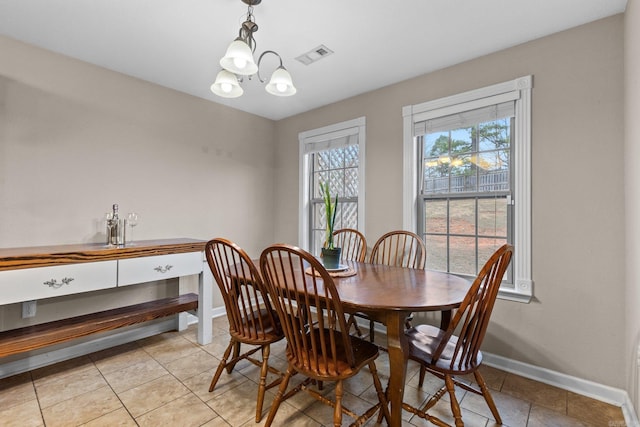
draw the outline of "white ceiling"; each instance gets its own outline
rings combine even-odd
[[[0,0],[0,34],[192,95],[272,119],[280,119],[416,76],[624,11],[628,0],[265,0],[254,8],[254,18],[260,29],[255,35],[258,53],[273,49],[283,57],[284,65],[292,74],[298,93],[292,97],[281,98],[269,95],[255,78],[244,83],[245,95],[235,99],[222,99],[210,92],[209,88],[220,68],[218,63],[246,17],[247,7],[241,0]],[[336,53],[308,66],[298,63],[294,58],[322,44]],[[265,58],[263,73],[269,76],[275,64]]]

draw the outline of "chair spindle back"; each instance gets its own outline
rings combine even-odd
[[[341,260],[364,262],[366,256],[367,246],[365,236],[360,231],[353,229],[346,228],[334,231],[334,245],[341,248]]]
[[[258,341],[267,339],[266,331],[278,330],[278,324],[276,314],[271,305],[259,271],[244,250],[234,243],[226,239],[218,238],[207,242],[205,252],[207,260],[216,282],[220,289],[225,305],[230,327],[230,334],[247,341],[254,340]]]
[[[426,248],[424,242],[417,234],[408,231],[400,230],[387,233],[380,237],[373,247],[370,258],[370,262],[374,264],[382,264],[392,266],[409,268],[424,269],[426,261]]]
[[[318,260],[306,251],[290,245],[276,244],[265,249],[260,258],[260,265],[267,289],[279,316],[283,330],[288,343],[288,358],[297,370],[308,376],[323,375],[339,376],[341,372],[351,369],[355,363],[341,302],[332,278]],[[338,360],[345,359],[346,354],[347,366]]]

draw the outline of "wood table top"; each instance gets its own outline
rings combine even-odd
[[[103,243],[89,243],[11,248],[0,248],[0,271],[59,265],[112,260],[150,256],[204,251],[206,241],[202,240],[183,238],[173,238],[175,239],[137,240],[131,245],[121,246],[107,245]]]
[[[460,305],[471,285],[468,280],[452,274],[428,270],[406,268],[356,262],[346,262],[358,272],[355,276],[333,279],[343,304],[355,308],[375,310],[428,311],[453,309]]]

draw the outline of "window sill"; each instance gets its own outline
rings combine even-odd
[[[512,288],[507,288],[501,287],[498,293],[498,298],[501,299],[523,303],[530,303],[533,297],[532,293],[524,293],[521,291],[517,291]]]

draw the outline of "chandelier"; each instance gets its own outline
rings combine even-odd
[[[216,95],[227,98],[235,98],[241,96],[244,92],[240,84],[246,75],[249,80],[256,74],[260,83],[265,83],[260,74],[260,65],[264,55],[273,54],[279,59],[280,65],[273,73],[265,88],[268,93],[278,96],[290,96],[295,94],[297,90],[293,85],[291,76],[282,63],[282,59],[278,53],[268,50],[262,53],[256,62],[253,56],[256,49],[256,42],[253,34],[258,30],[258,26],[255,22],[253,14],[253,6],[260,4],[262,0],[242,0],[248,7],[247,16],[240,29],[238,37],[230,44],[224,56],[219,62],[223,69],[217,74],[215,82],[211,86],[211,91]]]

